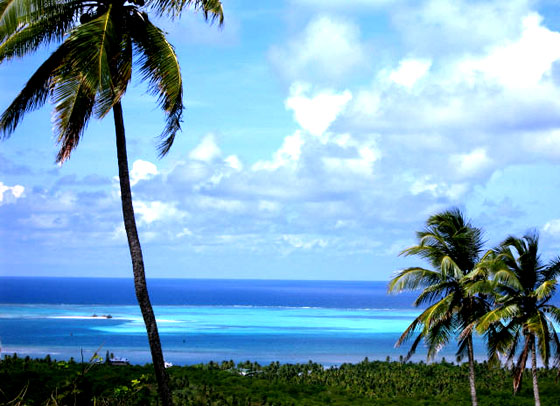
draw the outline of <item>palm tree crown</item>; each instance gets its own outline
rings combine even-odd
[[[0,131],[2,139],[9,137],[14,131],[26,112],[40,108],[50,96],[55,105],[54,115],[55,129],[60,147],[56,162],[65,161],[77,145],[91,116],[102,118],[121,100],[131,79],[133,65],[137,66],[143,79],[148,81],[150,93],[156,95],[159,104],[166,116],[166,125],[161,135],[162,139],[159,148],[161,155],[166,155],[180,126],[183,111],[181,74],[175,51],[168,42],[162,30],[152,24],[146,11],[176,16],[188,5],[200,10],[211,20],[224,21],[220,0],[58,0],[0,0],[0,63],[15,57],[22,57],[51,42],[63,42],[34,73],[18,96],[0,117]]]
[[[422,337],[427,340],[429,357],[435,355],[439,348],[449,340],[451,333],[461,326],[466,327],[475,316],[474,307],[478,306],[477,297],[472,297],[465,292],[466,275],[474,269],[478,261],[483,246],[482,231],[469,223],[458,209],[453,209],[430,217],[424,230],[416,233],[419,244],[404,250],[401,254],[406,256],[415,255],[427,260],[434,270],[417,267],[408,268],[398,272],[390,282],[389,292],[423,289],[414,303],[417,306],[431,304],[408,329],[398,342],[400,344],[412,335],[417,328],[423,325],[424,329],[413,346],[412,353]],[[438,329],[432,329],[436,324]]]
[[[536,356],[539,352],[544,365],[548,367],[551,357],[555,357],[558,366],[560,345],[554,323],[560,322],[560,309],[550,303],[557,288],[556,278],[560,272],[560,260],[556,259],[544,265],[538,252],[538,236],[534,231],[520,238],[510,236],[488,255],[488,259],[480,264],[491,270],[494,288],[495,308],[480,318],[477,328],[481,333],[493,327],[498,332],[491,343],[491,351],[506,354],[508,363],[512,362],[518,351],[519,344],[523,343],[523,348],[520,353],[514,375],[514,392],[518,391],[529,354],[533,356],[534,381],[535,399],[538,404],[538,388],[536,378]]]
[[[427,260],[433,268],[411,267],[398,272],[389,284],[389,292],[423,289],[414,303],[416,306],[429,305],[408,327],[397,342],[398,346],[419,332],[409,351],[408,358],[414,353],[419,343],[424,340],[428,349],[428,358],[432,358],[450,339],[459,333],[459,345],[458,355],[467,355],[470,367],[471,396],[473,405],[477,404],[474,382],[474,360],[472,340],[472,326],[477,317],[487,311],[487,304],[484,297],[470,294],[467,287],[472,282],[470,275],[477,263],[483,246],[482,231],[469,223],[457,208],[430,217],[424,230],[417,233],[418,244],[403,251],[402,255],[415,255]]]

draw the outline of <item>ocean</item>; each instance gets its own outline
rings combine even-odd
[[[150,279],[147,284],[158,323],[165,359],[177,365],[228,360],[239,362],[248,360],[266,364],[275,361],[290,363],[314,361],[327,366],[370,359],[396,359],[407,354],[408,344],[398,349],[394,345],[399,336],[420,312],[412,306],[415,294],[387,295],[387,282],[181,279]],[[42,278],[0,277],[0,353],[43,358],[47,354],[58,360],[89,358],[98,348],[102,357],[108,352],[120,357],[127,357],[132,363],[143,364],[151,361],[144,325],[135,298],[132,279],[88,278]],[[452,343],[440,352],[440,356],[454,361],[456,346]],[[480,359],[484,359],[485,349],[478,339],[475,349]],[[425,359],[425,350],[421,347],[412,360]]]

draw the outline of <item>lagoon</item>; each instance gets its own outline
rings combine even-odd
[[[178,365],[227,360],[241,361],[250,360],[265,364],[275,361],[289,363],[313,361],[328,365],[338,365],[345,362],[359,362],[365,358],[385,360],[387,356],[396,359],[407,353],[408,347],[394,348],[394,342],[420,311],[411,306],[414,295],[387,296],[385,282],[210,280],[178,280],[156,279],[149,282],[166,360]],[[17,353],[22,356],[43,357],[48,354],[57,359],[88,358],[99,348],[102,355],[107,351],[140,364],[151,361],[143,322],[133,294],[132,279],[60,278],[0,278],[0,337],[3,353]],[[449,360],[455,360],[453,344],[440,353]],[[483,343],[477,343],[479,358],[484,359]],[[425,354],[422,349],[413,359],[424,360]]]

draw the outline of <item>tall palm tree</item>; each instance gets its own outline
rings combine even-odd
[[[514,371],[513,388],[515,394],[519,390],[529,354],[531,354],[531,367],[535,405],[540,405],[537,371],[537,354],[540,353],[543,364],[548,367],[550,359],[554,357],[558,367],[560,344],[554,324],[560,322],[560,309],[550,303],[557,287],[556,277],[560,274],[560,259],[555,260],[546,265],[542,263],[538,250],[538,235],[533,231],[520,238],[510,236],[491,252],[487,261],[492,272],[495,294],[495,308],[479,319],[476,330],[483,332],[493,327],[499,333],[490,344],[493,350],[507,355],[507,363],[512,363],[520,344],[523,343],[523,348],[519,355]]]
[[[146,327],[162,405],[172,404],[157,326],[147,290],[142,253],[137,231],[132,203],[121,100],[130,82],[133,66],[137,67],[143,79],[148,81],[150,93],[155,95],[166,117],[166,125],[162,134],[159,149],[161,157],[168,152],[179,129],[183,111],[181,74],[176,54],[163,32],[150,21],[147,12],[174,17],[179,15],[186,6],[202,11],[207,20],[223,22],[222,6],[220,0],[0,0],[0,62],[17,57],[22,57],[37,50],[40,46],[55,42],[60,44],[30,78],[20,93],[0,117],[0,137],[6,140],[14,131],[26,112],[40,108],[50,98],[54,103],[54,128],[60,148],[56,159],[57,163],[63,163],[77,146],[91,116],[103,119],[112,109],[114,119],[123,216],[131,256],[136,294]]]
[[[395,345],[399,346],[418,332],[407,356],[408,359],[415,351],[418,345],[422,340],[427,344],[429,360],[454,336],[458,335],[459,344],[458,355],[462,356],[466,353],[469,364],[469,379],[472,404],[476,406],[478,402],[476,394],[472,332],[472,322],[487,310],[487,304],[483,296],[469,294],[467,287],[472,281],[469,274],[476,267],[483,245],[481,229],[472,226],[458,209],[452,209],[432,216],[428,219],[424,230],[417,233],[418,244],[405,250],[400,254],[407,256],[413,255],[427,260],[433,269],[413,267],[398,271],[389,284],[389,292],[423,289],[414,303],[415,306],[430,305],[410,324]]]

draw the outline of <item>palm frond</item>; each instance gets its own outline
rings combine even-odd
[[[551,280],[554,279],[555,281],[560,274],[560,257],[556,257],[556,258],[550,261],[542,272],[542,274],[545,280]]]
[[[417,348],[419,344],[424,337],[424,336],[421,332],[416,338],[411,346],[404,359],[405,362],[409,361],[416,351]]]
[[[441,260],[441,268],[442,274],[446,276],[447,278],[451,278],[457,280],[461,279],[464,275],[463,271],[457,264],[450,256],[446,255]]]
[[[428,331],[424,334],[426,343],[428,348],[427,357],[429,359],[433,359],[437,354],[450,340],[455,329],[453,323],[453,318],[451,314],[446,314],[445,317],[440,317],[433,322],[429,327]]]
[[[508,290],[511,292],[518,292],[523,290],[523,286],[518,276],[515,272],[510,269],[506,268],[501,268],[493,274],[493,279],[497,285],[497,288],[501,290]]]
[[[555,328],[554,323],[550,323],[549,326],[550,335],[551,339],[551,345],[554,349],[551,349],[551,353],[554,357],[554,367],[556,368],[560,368],[560,340],[557,333]]]
[[[216,21],[222,26],[224,19],[222,4],[220,0],[149,0],[146,4],[160,14],[167,14],[173,17],[179,16],[186,7],[192,7],[196,11],[202,12],[206,20],[212,22]]]
[[[483,333],[493,324],[498,323],[502,320],[507,320],[511,319],[516,316],[519,312],[519,305],[515,304],[502,305],[490,311],[484,315],[478,320],[476,329],[478,333]]]
[[[120,50],[120,44],[113,19],[113,6],[109,5],[106,11],[90,21],[75,28],[65,42],[69,48],[68,63],[68,70],[72,76],[75,72],[80,72],[85,86],[98,94],[96,113],[97,117],[103,117],[118,100],[115,99],[114,92],[115,87],[113,77],[117,73],[111,71],[111,60]]]
[[[462,284],[465,294],[469,296],[481,295],[493,295],[496,291],[496,285],[495,281],[491,280],[484,279],[478,280],[471,282],[467,279],[470,273],[463,282],[467,282]]]
[[[132,66],[133,50],[131,37],[127,33],[123,33],[120,45],[114,44],[111,50],[111,72],[110,87],[100,87],[98,91],[94,110],[96,117],[101,118],[105,117],[111,110],[116,103],[124,96],[130,82],[132,74]]]
[[[395,344],[395,347],[399,347],[405,342],[415,333],[418,328],[422,326],[421,320],[417,317],[407,328],[399,338]]]
[[[508,351],[509,350],[516,345],[514,331],[513,331],[500,323],[491,325],[484,333],[485,340],[486,338],[488,358],[490,360],[498,360],[500,355],[507,355]],[[515,353],[515,347],[512,352]]]
[[[10,136],[15,130],[25,113],[35,110],[43,106],[53,89],[53,78],[67,56],[68,50],[63,44],[41,65],[28,81],[22,90],[6,110],[5,110],[0,118],[0,139],[4,139]]]
[[[410,290],[414,290],[441,282],[441,276],[438,272],[418,267],[411,267],[400,271],[395,274],[389,283],[388,288],[388,293],[395,293]]]
[[[545,280],[533,291],[532,296],[536,297],[540,301],[550,299],[556,290],[557,282],[556,280]]]
[[[182,96],[183,92],[181,75],[178,60],[174,50],[165,37],[164,33],[150,22],[145,14],[134,14],[133,19],[132,40],[140,52],[140,70],[144,79],[149,81],[149,92],[156,95],[160,106],[166,115],[166,126],[161,135],[162,141],[159,146],[160,157],[166,155],[173,143],[176,134],[180,129],[183,111]]]
[[[538,349],[540,353],[542,361],[547,368],[550,354],[550,334],[548,326],[548,321],[543,313],[539,312],[525,322],[525,326],[535,339],[538,339]]]
[[[545,305],[541,307],[541,311],[550,316],[555,323],[560,324],[560,308],[557,307],[553,305]]]
[[[417,307],[421,306],[425,304],[432,304],[435,300],[440,299],[448,295],[450,291],[453,291],[453,289],[456,285],[452,283],[446,282],[431,285],[425,288],[421,293],[416,299],[413,304]]]
[[[15,27],[10,27],[10,24],[3,25],[0,21],[0,62],[11,59],[15,57],[22,57],[37,50],[39,46],[47,44],[54,41],[61,41],[66,33],[75,25],[77,15],[82,3],[74,0],[54,2],[50,0],[48,1],[43,1],[40,10],[31,12],[20,17]]]
[[[513,365],[513,361],[515,357],[517,350],[518,345],[521,340],[521,331],[519,327],[520,326],[510,326],[515,328],[513,330],[514,334],[512,336],[511,343],[508,349],[506,360],[506,364],[509,365]]]
[[[76,148],[90,118],[95,101],[95,91],[89,88],[86,82],[79,74],[75,76],[68,76],[58,82],[55,89],[55,99],[56,105],[54,113],[55,121],[55,130],[58,135],[58,141],[60,148],[56,161],[60,163],[63,162],[70,157],[71,152]]]

